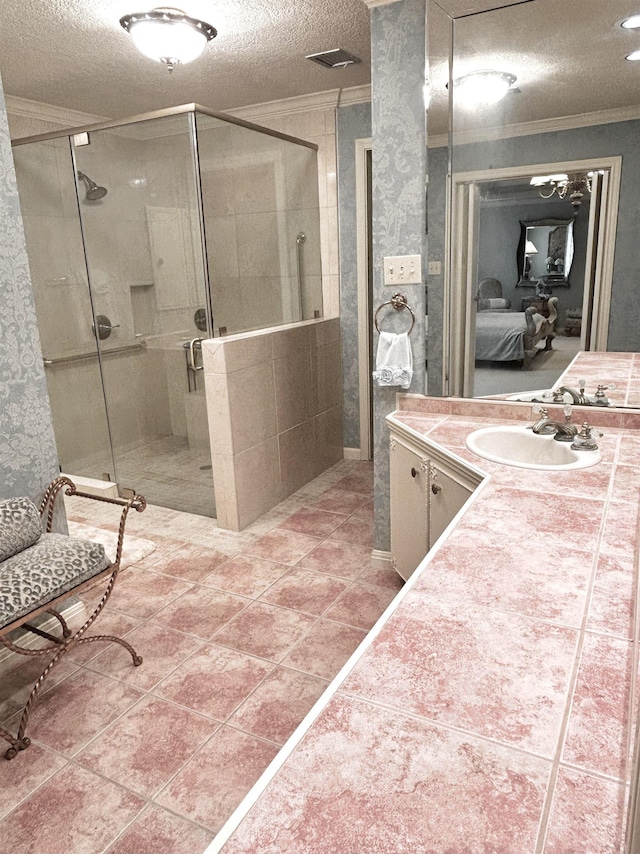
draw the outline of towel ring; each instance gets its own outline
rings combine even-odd
[[[407,334],[411,333],[415,324],[415,316],[414,312],[408,303],[405,295],[401,293],[394,293],[390,300],[381,304],[376,311],[374,317],[374,325],[379,334],[381,331],[378,324],[378,316],[381,310],[386,306],[392,306],[397,312],[407,308],[412,318],[411,325]]]

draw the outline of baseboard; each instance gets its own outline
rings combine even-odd
[[[373,549],[371,553],[371,565],[376,568],[384,568],[382,569],[392,568],[392,556],[391,552]]]
[[[364,456],[360,448],[343,448],[343,458],[346,460],[356,460],[360,461],[369,459],[365,454]]]
[[[15,631],[19,634],[17,638],[20,646],[26,649],[36,648],[41,642],[41,638],[25,630],[19,629]],[[85,606],[82,601],[78,600],[60,612],[66,621],[70,620],[75,616],[85,611]],[[60,628],[60,623],[54,616],[48,616],[44,621],[35,623],[39,628],[52,634],[57,634],[56,630]],[[17,656],[19,653],[13,653],[4,646],[0,646],[0,665],[12,656]],[[12,638],[16,643],[16,637]]]
[[[346,460],[361,460],[361,453],[359,448],[343,448],[343,458]]]

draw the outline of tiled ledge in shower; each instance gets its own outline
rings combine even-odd
[[[302,322],[207,340],[202,345],[218,524],[223,527],[239,531],[342,458],[342,387],[339,318]]]

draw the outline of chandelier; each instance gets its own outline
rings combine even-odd
[[[538,188],[539,195],[547,200],[555,194],[561,199],[569,198],[574,209],[578,210],[586,193],[591,194],[592,188],[592,180],[595,173],[591,171],[587,173],[559,174],[544,176],[535,176],[531,178],[530,185]]]

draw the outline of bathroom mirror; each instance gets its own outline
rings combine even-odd
[[[483,396],[548,387],[565,368],[548,366],[564,350],[566,365],[576,350],[640,351],[640,327],[632,310],[639,256],[636,201],[640,187],[640,152],[635,142],[640,131],[639,65],[624,58],[637,47],[638,33],[620,28],[620,19],[635,10],[626,4],[614,10],[597,0],[536,0],[479,12],[464,0],[443,0],[450,21],[443,23],[441,11],[429,20],[430,65],[429,152],[429,260],[450,260],[447,278],[429,277],[430,315],[428,350],[428,386],[431,393]],[[477,384],[475,350],[478,285],[485,277],[498,279],[514,313],[520,312],[537,297],[535,279],[558,298],[559,316],[551,355],[535,356],[530,372],[498,363],[489,365],[486,374],[508,375],[508,387]],[[530,224],[547,219],[573,221],[573,255],[558,263],[560,252],[548,253],[548,244],[529,253],[529,279],[525,279],[527,254],[520,222]],[[502,100],[478,107],[463,98],[459,82],[484,68],[515,76]],[[511,219],[507,231],[489,233],[487,222],[504,220],[508,207],[515,208],[512,187],[519,182],[521,187],[538,177],[556,178],[555,193],[549,180],[542,191],[532,185],[531,210]],[[579,174],[585,177],[578,205],[572,204],[573,187],[562,194],[562,180]],[[566,334],[568,312],[582,314],[580,334]],[[571,34],[560,50],[548,32]],[[534,256],[545,265],[533,278]],[[449,83],[452,97],[450,122],[447,114]],[[509,246],[511,259],[502,260]]]
[[[574,242],[573,231],[575,218],[567,220],[546,219],[529,221],[519,221],[520,229],[520,237],[517,250],[517,265],[520,277],[517,286],[535,288],[539,291],[551,293],[551,288],[561,286],[569,287],[569,276],[574,256]]]

